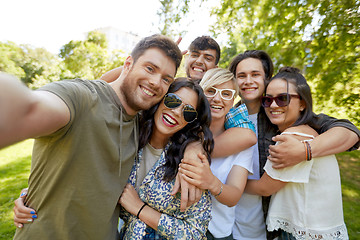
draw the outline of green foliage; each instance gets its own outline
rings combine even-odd
[[[62,78],[74,78],[95,79],[99,79],[103,73],[111,69],[109,66],[113,67],[112,61],[114,61],[114,57],[110,55],[106,45],[108,45],[105,34],[98,32],[94,31],[89,33],[87,39],[84,41],[71,41],[67,44],[62,47],[60,51],[60,56],[63,60],[64,64],[64,70],[63,68]],[[115,66],[116,67],[120,66],[124,62],[124,58],[121,58],[115,51],[114,54],[117,58],[116,62],[120,64]]]
[[[83,41],[71,41],[63,46],[60,50],[59,56],[54,55],[41,48],[34,48],[28,45],[21,45],[19,46],[12,42],[0,43],[0,71],[6,72],[14,75],[21,79],[29,88],[37,88],[50,82],[57,81],[61,79],[77,78],[90,79],[98,79],[106,72],[112,69],[123,65],[125,58],[123,52],[119,50],[111,52],[107,50],[108,43],[104,34],[94,31],[89,33],[87,39]]]
[[[187,13],[189,12],[191,0],[159,0],[161,6],[157,13],[159,17],[159,25],[158,29],[161,34],[171,37],[175,39],[179,36],[183,35],[187,32],[186,27],[187,27],[183,20],[184,20]]]
[[[12,42],[2,43],[0,41],[0,71],[11,73],[19,78],[24,77],[25,73],[23,69],[19,66],[18,62],[19,62],[21,58],[22,52],[21,48],[16,45],[16,44]]]
[[[60,68],[59,69],[60,60],[55,56],[50,53],[44,49],[40,48],[33,48],[28,45],[22,45],[18,46],[13,43],[10,42],[6,43],[0,43],[0,70],[6,72],[11,73],[19,78],[26,84],[30,87],[35,88],[37,87],[53,81],[59,80]]]
[[[273,59],[276,68],[287,65],[295,66],[303,70],[307,79],[311,82],[317,111],[322,111],[340,118],[349,118],[360,127],[360,67],[359,63],[360,51],[360,40],[359,36],[360,24],[360,2],[355,0],[280,0],[256,0],[252,1],[240,0],[222,0],[220,7],[212,11],[217,17],[217,23],[211,28],[215,35],[226,34],[228,38],[228,43],[223,50],[220,66],[226,66],[235,55],[247,49],[261,49],[267,51]]]

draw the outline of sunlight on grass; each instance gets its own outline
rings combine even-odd
[[[343,186],[342,193],[343,195],[350,198],[359,198],[359,194],[355,191],[351,189],[349,189],[345,187],[345,189]]]
[[[13,223],[13,203],[16,198],[18,198],[20,190],[27,187],[27,180],[30,174],[31,158],[33,140],[27,140],[1,150],[0,151],[0,220],[0,239],[5,240],[12,239],[16,229]]]

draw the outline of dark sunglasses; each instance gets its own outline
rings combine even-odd
[[[174,109],[181,106],[183,103],[180,97],[173,93],[169,93],[165,95],[164,100],[164,104],[167,108],[172,109]],[[185,121],[189,123],[193,122],[197,117],[197,112],[191,105],[187,104],[185,104],[185,105],[182,112],[183,112],[183,116]]]
[[[262,96],[261,99],[261,103],[264,108],[266,108],[270,107],[274,100],[279,107],[283,107],[287,106],[290,102],[291,101],[291,97],[300,98],[300,96],[299,95],[284,93],[274,97],[266,96]]]

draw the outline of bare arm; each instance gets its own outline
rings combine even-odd
[[[40,91],[32,91],[27,88],[17,79],[9,75],[1,74],[0,79],[0,148],[4,147],[25,139],[48,135],[54,132],[67,124],[70,118],[70,113],[68,108],[64,102],[58,97],[50,92]]]
[[[127,184],[125,187],[123,192],[120,198],[119,202],[127,211],[135,216],[137,216],[138,213],[141,208],[144,204],[144,202],[139,198],[138,194],[134,188],[131,184]],[[160,219],[161,215],[161,213],[154,209],[148,206],[144,206],[139,215],[139,218],[149,226],[154,229],[157,230],[158,223]]]
[[[354,132],[346,128],[342,127],[334,127],[323,133],[310,142],[311,150],[313,158],[325,156],[339,153],[347,150],[359,141],[358,135]],[[281,136],[279,135],[272,139],[275,141],[282,141],[283,143],[275,146],[271,145],[269,151],[270,155],[269,158],[273,163],[273,168],[282,168],[295,165],[300,162],[305,161],[305,149],[303,144],[297,140],[294,136],[285,135]]]
[[[237,127],[232,128],[228,129],[219,135],[214,138],[215,146],[214,144],[214,149],[211,156],[213,158],[224,157],[232,155],[240,152],[256,144],[257,140],[256,134],[251,130],[247,128]]]
[[[113,69],[107,72],[100,77],[100,79],[105,81],[109,83],[114,81],[118,79],[119,75],[120,76],[123,69],[123,66],[120,66],[120,67]]]
[[[207,159],[204,159],[202,163],[188,163],[184,160],[181,164],[180,172],[182,173],[185,180],[198,187],[202,189],[208,189],[212,195],[216,197],[218,201],[230,207],[235,206],[241,197],[244,190],[245,186],[247,180],[248,172],[245,168],[238,166],[233,166],[228,176],[225,184],[222,184],[220,180],[215,176],[212,173]]]
[[[248,180],[244,191],[250,194],[264,196],[270,196],[278,191],[286,185],[286,182],[284,182],[277,180],[273,179],[265,172],[262,177],[258,180]]]
[[[201,162],[188,162],[185,158],[182,162],[179,169],[186,181],[202,189],[208,189],[212,195],[216,197],[218,201],[230,207],[235,206],[241,197],[245,187],[248,175],[248,170],[241,166],[235,165],[232,166],[229,173],[226,177],[226,181],[224,185],[212,172],[208,160],[204,157]],[[252,149],[251,154],[242,155],[243,158],[248,156],[250,160],[252,156]],[[247,151],[250,153],[250,149]],[[245,161],[247,159],[242,159]]]

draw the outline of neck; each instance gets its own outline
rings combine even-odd
[[[151,138],[149,142],[152,147],[156,149],[163,149],[169,141],[169,137],[159,133],[154,129],[153,134],[152,132]]]
[[[225,122],[225,118],[220,118],[222,119],[212,119],[210,127],[210,129],[213,135],[213,137],[216,137],[225,131],[224,124]]]
[[[121,81],[119,77],[118,79],[110,83],[110,85],[113,89],[118,97],[121,104],[128,115],[133,116],[137,114],[137,111],[136,111],[129,107],[123,93],[121,91]]]

